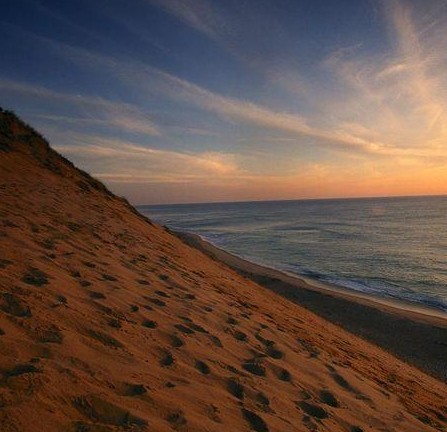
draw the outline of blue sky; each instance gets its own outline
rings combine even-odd
[[[0,20],[0,105],[13,110],[42,132],[57,150],[134,203],[157,203],[431,194],[447,193],[447,3],[442,0],[259,0],[255,1],[167,0],[80,0],[66,1],[13,0],[3,5]]]

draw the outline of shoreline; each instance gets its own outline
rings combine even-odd
[[[447,356],[447,314],[432,308],[400,300],[382,298],[315,280],[308,277],[293,274],[251,262],[219,248],[196,234],[170,230],[187,244],[201,251],[212,258],[225,264],[242,275],[302,306],[329,321],[344,328],[350,332],[379,346],[397,357],[442,381],[447,382],[447,365],[444,360]]]

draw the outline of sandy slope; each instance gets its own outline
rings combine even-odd
[[[351,291],[315,280],[300,277],[250,262],[219,248],[192,233],[175,233],[186,243],[197,248],[218,261],[224,262],[239,273],[298,304],[352,333],[357,335],[383,348],[397,357],[442,381],[447,383],[447,314],[442,311],[407,302],[375,297],[370,295]]]
[[[0,372],[0,431],[250,431],[427,431],[447,429],[447,386],[281,297],[244,278],[136,214],[133,209],[51,152],[39,138],[11,116],[0,113]]]

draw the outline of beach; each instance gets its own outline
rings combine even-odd
[[[319,281],[290,274],[250,262],[217,247],[194,234],[177,232],[176,234],[187,243],[197,248],[213,258],[223,262],[244,276],[310,310],[320,316],[381,347],[407,362],[447,383],[447,314],[437,310],[412,303],[385,299],[326,284]]]
[[[40,135],[11,113],[0,111],[0,428],[2,432],[197,432],[306,432],[310,431],[329,432],[434,432],[447,430],[447,387],[441,373],[443,356],[436,358],[446,346],[436,345],[435,328],[446,331],[439,318],[422,315],[416,321],[414,312],[385,312],[386,306],[374,307],[365,300],[354,300],[316,287],[297,290],[296,279],[247,263],[205,244],[191,246],[191,236],[182,238],[140,214],[133,206],[54,151]],[[404,337],[408,323],[413,323],[412,342],[426,357],[430,375],[412,365],[417,357]],[[390,334],[390,347],[361,335],[361,323],[373,335]],[[396,346],[401,345],[406,362],[397,357]],[[300,296],[290,300],[290,292]]]

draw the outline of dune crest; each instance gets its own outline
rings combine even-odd
[[[0,116],[0,374],[0,429],[5,432],[32,431],[273,431],[431,431],[447,429],[446,386],[396,358],[234,272],[221,263],[210,258],[136,212],[126,201],[113,195],[102,184],[74,166],[51,149],[44,139],[10,112],[1,111]]]

